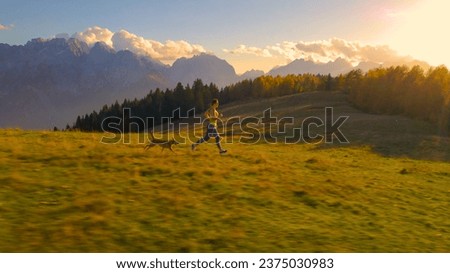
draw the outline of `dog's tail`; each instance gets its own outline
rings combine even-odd
[[[152,131],[149,131],[150,135],[153,141],[155,139],[154,135]]]

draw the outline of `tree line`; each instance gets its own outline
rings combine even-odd
[[[448,135],[450,131],[450,74],[447,68],[443,66],[432,68],[425,72],[421,67],[417,66],[410,68],[403,66],[396,67],[380,68],[371,70],[363,75],[360,71],[353,71],[346,75],[351,79],[344,89],[349,95],[349,99],[354,105],[363,110],[371,113],[404,115],[413,118],[428,121],[438,126],[440,134]]]
[[[421,67],[417,66],[410,68],[403,66],[373,69],[366,73],[356,70],[338,76],[306,74],[281,76],[262,76],[252,80],[247,79],[220,89],[214,84],[204,84],[201,79],[197,79],[193,84],[184,86],[180,83],[173,89],[159,90],[161,89],[151,90],[147,96],[141,99],[125,100],[120,104],[116,102],[110,106],[105,105],[99,112],[78,116],[73,126],[66,128],[84,131],[102,131],[102,121],[108,117],[122,117],[124,108],[130,108],[133,116],[142,118],[153,117],[156,125],[160,122],[162,117],[171,117],[174,110],[179,108],[182,115],[194,107],[197,114],[207,109],[211,100],[217,97],[224,104],[236,101],[275,97],[305,92],[322,90],[329,91],[341,91],[347,93],[350,101],[357,107],[368,112],[384,114],[398,114],[428,121],[437,125],[443,134],[447,134],[450,130],[450,73],[444,65],[424,71]],[[129,126],[120,126],[127,129]]]
[[[219,88],[214,84],[205,84],[199,79],[193,82],[192,88],[190,85],[184,86],[179,82],[173,90],[167,89],[163,91],[158,88],[149,92],[144,98],[131,100],[125,99],[120,105],[118,101],[109,106],[105,104],[99,112],[94,111],[90,114],[82,116],[78,116],[74,125],[66,127],[71,129],[83,131],[102,131],[109,126],[102,128],[102,123],[106,118],[113,117],[123,118],[123,109],[127,108],[131,109],[131,115],[147,121],[147,117],[153,117],[154,125],[158,125],[163,117],[171,117],[173,110],[180,108],[180,113],[184,114],[194,107],[196,111],[202,112],[207,109],[211,100],[219,96]],[[119,126],[128,130],[128,124]],[[141,130],[146,128],[130,128],[133,130]],[[153,125],[151,124],[144,124],[145,127]],[[127,122],[127,119],[122,122]]]
[[[159,89],[151,90],[144,98],[131,100],[125,99],[121,104],[117,101],[109,106],[105,104],[99,112],[93,111],[92,113],[77,117],[76,121],[72,127],[68,125],[66,129],[85,131],[101,131],[108,129],[107,126],[102,128],[102,123],[105,118],[112,117],[122,118],[123,114],[123,109],[130,108],[132,117],[138,117],[144,120],[148,117],[152,117],[155,125],[159,125],[162,117],[171,117],[174,110],[180,108],[180,114],[186,114],[190,109],[194,108],[196,113],[204,112],[209,106],[213,98],[218,98],[222,104],[237,101],[259,98],[274,97],[308,91],[323,90],[332,90],[331,82],[335,80],[332,76],[327,76],[307,74],[302,75],[290,75],[283,77],[262,76],[254,80],[245,80],[228,86],[219,90],[217,86],[213,83],[205,84],[201,79],[197,79],[193,84],[184,86],[180,83],[173,89],[167,89],[163,91]],[[135,130],[141,130],[146,128],[128,128],[127,120],[123,119],[124,124],[120,124],[120,128]],[[145,124],[144,127],[151,126],[151,124]]]

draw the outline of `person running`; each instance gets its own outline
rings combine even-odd
[[[217,147],[218,147],[220,155],[221,154],[223,154],[227,152],[227,150],[225,150],[221,147],[221,143],[220,142],[221,138],[218,133],[217,128],[217,122],[222,115],[217,110],[218,106],[219,108],[219,103],[218,99],[213,99],[210,106],[206,111],[204,114],[204,118],[208,119],[209,123],[207,127],[207,131],[204,137],[200,138],[196,143],[192,144],[191,148],[192,148],[193,152],[196,148],[196,146],[204,142],[209,140],[211,137],[215,137]]]

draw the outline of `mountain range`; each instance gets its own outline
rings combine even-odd
[[[263,71],[253,70],[238,76],[232,66],[224,60],[209,54],[203,54],[188,58],[180,58],[170,66],[143,56],[137,55],[127,50],[116,51],[100,41],[90,48],[86,43],[73,38],[69,39],[62,38],[46,39],[36,38],[23,45],[0,44],[0,127],[18,127],[26,129],[48,129],[54,126],[61,128],[67,124],[71,125],[77,116],[100,109],[103,105],[126,99],[143,98],[150,90],[172,88],[179,82],[185,85],[192,84],[198,77],[205,83],[213,83],[221,87],[246,79],[251,79],[264,75]],[[295,60],[287,65],[275,68],[267,73],[269,76],[307,73],[336,75],[348,72],[355,67],[343,59],[339,58],[332,62],[318,63],[301,59]],[[359,68],[366,70],[380,65],[375,63],[361,63]]]

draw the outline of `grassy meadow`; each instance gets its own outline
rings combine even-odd
[[[258,144],[254,145],[234,144],[228,146],[229,155],[218,156],[214,144],[201,146],[193,153],[184,145],[176,147],[177,155],[154,148],[145,153],[140,145],[107,145],[99,143],[100,134],[51,132],[1,131],[0,166],[0,251],[5,252],[345,252],[448,252],[450,248],[449,186],[450,176],[449,163],[399,158],[387,158],[374,153],[370,147],[331,147],[322,149],[315,145]]]
[[[416,145],[419,140],[414,128],[402,131],[405,135],[392,136],[382,144],[377,135],[387,138],[379,130],[369,137],[363,133],[370,129],[360,126],[360,138],[354,125],[362,121],[355,116],[348,124],[350,144],[247,144],[241,143],[225,144],[229,154],[220,156],[213,142],[201,145],[193,153],[187,143],[175,146],[175,153],[155,147],[146,152],[137,142],[138,135],[133,135],[131,144],[101,144],[102,133],[61,132],[10,130],[0,130],[0,252],[450,252],[450,164],[448,158],[448,139],[428,136],[421,139],[421,145]]]

